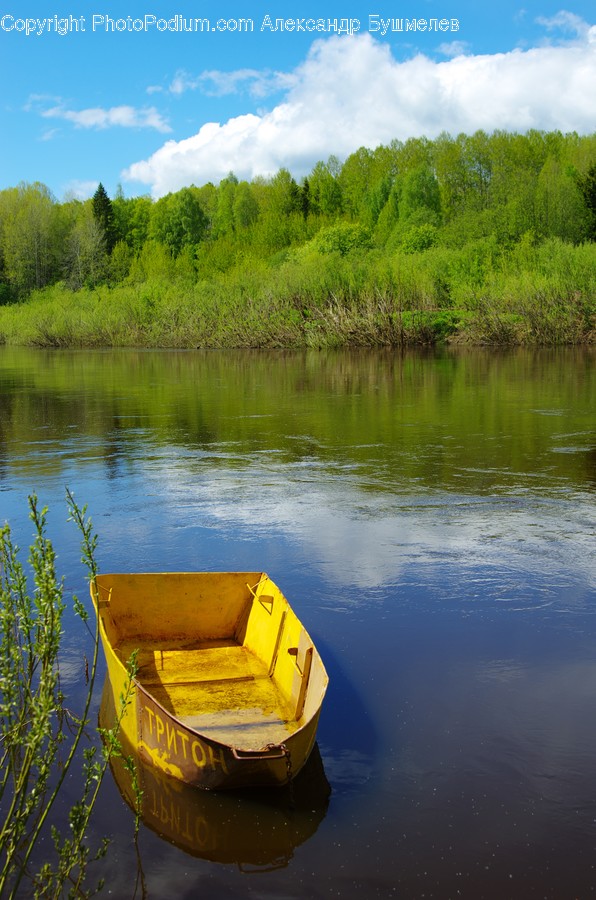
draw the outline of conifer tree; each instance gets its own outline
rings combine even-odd
[[[107,252],[110,254],[117,241],[117,236],[114,212],[111,201],[101,181],[92,199],[93,216],[95,220],[100,226],[103,232]]]

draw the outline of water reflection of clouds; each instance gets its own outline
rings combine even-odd
[[[596,582],[596,565],[592,551],[593,527],[586,504],[567,494],[540,496],[529,491],[510,495],[477,496],[459,495],[442,491],[406,494],[363,490],[356,471],[344,470],[331,475],[313,463],[278,466],[270,457],[255,464],[188,472],[183,460],[167,469],[152,467],[149,473],[170,496],[169,503],[179,525],[200,520],[207,526],[242,532],[248,539],[276,533],[302,545],[302,552],[327,578],[341,586],[372,589],[399,581],[407,570],[418,567],[453,566],[472,572],[476,568],[501,570],[500,603],[519,598],[520,584],[530,587],[532,573],[570,583],[577,579],[592,587]],[[533,599],[539,606],[551,599],[534,595]],[[510,598],[501,594],[508,581],[512,589]]]

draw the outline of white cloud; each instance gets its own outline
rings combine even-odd
[[[139,109],[126,105],[117,106],[107,109],[98,107],[79,110],[71,110],[61,104],[42,111],[41,115],[45,118],[59,118],[73,123],[76,127],[102,129],[113,127],[138,128],[151,128],[163,133],[171,131],[170,127],[155,107],[147,107]]]
[[[49,129],[44,132],[39,139],[43,142],[47,142],[53,140],[54,137],[60,133],[60,129],[53,128],[55,129]]]
[[[545,46],[490,55],[460,55],[439,63],[421,55],[400,63],[387,46],[366,35],[315,41],[305,61],[288,77],[290,86],[283,102],[266,113],[242,115],[221,123],[205,123],[197,134],[180,141],[170,140],[148,159],[134,163],[123,174],[124,179],[148,184],[156,197],[194,182],[218,181],[231,170],[243,178],[273,174],[284,165],[296,176],[307,173],[317,161],[333,154],[343,158],[362,145],[373,147],[392,140],[420,136],[434,137],[442,131],[453,133],[500,129],[524,131],[530,128],[591,133],[596,125],[596,28],[562,13],[556,20],[549,20],[548,27],[571,27],[577,39],[559,46]]]
[[[212,96],[222,96],[228,94],[236,94],[244,91],[255,97],[263,97],[281,90],[287,90],[296,84],[296,75],[268,70],[241,69],[231,72],[225,72],[218,70],[203,71],[199,76],[193,76],[183,71],[178,72],[168,87],[169,92],[176,95],[180,95],[190,90],[200,90],[205,94]]]
[[[85,200],[93,196],[98,186],[98,180],[81,180],[75,179],[67,183],[64,188],[64,196],[65,200],[74,199],[81,200]]]
[[[438,52],[447,57],[454,57],[466,54],[469,47],[468,43],[464,41],[454,41],[443,43],[437,48]]]
[[[586,37],[591,27],[579,16],[568,11],[562,10],[552,17],[539,17],[536,22],[550,30],[560,30],[572,33],[580,37]]]
[[[28,112],[39,110],[38,109],[41,105],[50,103],[57,104],[61,103],[61,98],[53,95],[41,94],[34,93],[29,95],[28,100],[23,109]]]
[[[229,72],[218,70],[206,70],[195,76],[184,70],[179,70],[167,86],[151,85],[147,88],[147,94],[170,94],[178,97],[190,91],[198,91],[207,96],[215,97],[233,94],[248,94],[249,96],[261,98],[293,87],[297,79],[294,74],[275,71],[245,68]]]

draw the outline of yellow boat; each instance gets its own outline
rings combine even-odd
[[[197,789],[165,774],[154,766],[143,761],[134,748],[122,741],[123,756],[133,759],[136,783],[133,788],[130,769],[122,756],[113,756],[110,764],[113,777],[122,797],[132,810],[139,813],[145,826],[186,853],[211,861],[227,864],[233,863],[245,870],[280,868],[289,864],[296,848],[312,837],[326,815],[331,789],[326,777],[320,753],[316,742],[306,764],[289,786],[221,792]],[[106,678],[99,715],[100,727],[108,729],[113,727],[116,715],[109,685]]]
[[[280,590],[265,573],[219,573],[101,574],[91,582],[91,593],[99,619],[101,638],[107,662],[108,682],[116,709],[130,682],[126,664],[136,650],[137,671],[132,684],[132,698],[123,715],[120,728],[124,741],[137,749],[143,759],[188,784],[214,789],[284,785],[302,769],[313,747],[328,677],[316,647]]]

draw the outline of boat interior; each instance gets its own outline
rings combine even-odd
[[[311,640],[280,590],[264,573],[193,573],[157,576],[123,576],[111,586],[99,582],[100,612],[111,646],[124,665],[136,651],[137,681],[166,711],[199,734],[249,752],[283,742],[317,711],[325,689],[326,675]]]

